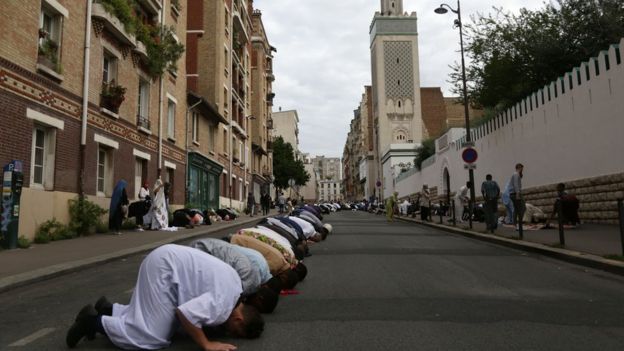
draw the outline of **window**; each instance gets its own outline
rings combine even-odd
[[[143,181],[147,179],[147,161],[141,158],[135,158],[135,179],[134,184],[135,182],[134,193],[134,198],[138,199],[139,194]]]
[[[214,152],[215,150],[215,145],[216,133],[215,135],[216,128],[214,125],[210,124],[208,126],[208,145],[209,151]]]
[[[110,83],[114,81],[116,82],[117,74],[117,58],[109,53],[105,52],[103,59],[103,83]]]
[[[227,134],[227,130],[224,130],[223,133],[223,152],[227,154],[228,152]]]
[[[164,176],[164,183],[168,183],[169,184],[167,197],[169,198],[167,199],[171,199],[173,195],[173,191],[174,187],[173,188],[174,181],[174,177],[175,169],[167,167]]]
[[[97,159],[97,196],[110,196],[112,193],[112,150],[101,146],[98,148]]]
[[[150,86],[149,82],[144,79],[140,78],[139,81],[138,102],[137,115],[138,121],[138,126],[142,127],[149,130],[150,129],[149,116],[149,102],[150,98],[149,94]]]
[[[169,99],[168,101],[168,105],[167,130],[167,134],[168,138],[174,140],[175,142],[175,120],[176,106],[175,102]]]
[[[199,143],[198,140],[199,117],[199,114],[195,112],[193,112],[192,115],[192,141],[195,143]]]
[[[62,33],[63,17],[68,15],[67,10],[58,3],[49,3],[45,0],[42,3],[39,21],[39,36],[38,63],[58,72],[60,68],[61,38]]]

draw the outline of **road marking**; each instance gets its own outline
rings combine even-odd
[[[44,328],[40,330],[11,344],[10,343],[9,347],[17,347],[24,346],[34,341],[51,333],[56,329],[54,328]]]

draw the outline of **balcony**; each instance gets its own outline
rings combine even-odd
[[[92,17],[99,23],[118,40],[123,44],[130,46],[134,48],[136,44],[136,40],[135,36],[127,32],[122,22],[114,15],[106,11],[106,10],[102,4],[95,2],[92,8]],[[97,29],[98,24],[94,23]],[[96,28],[96,34],[98,32]]]
[[[274,151],[273,150],[273,141],[267,141],[266,146],[267,150],[270,152]]]
[[[268,119],[267,122],[267,129],[272,130],[273,128],[273,119]]]
[[[154,16],[158,16],[159,12],[162,8],[162,0],[137,0],[149,13],[150,15]]]

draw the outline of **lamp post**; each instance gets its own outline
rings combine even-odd
[[[465,118],[466,140],[467,144],[472,143],[472,139],[470,127],[469,110],[468,104],[467,87],[463,40],[463,29],[461,15],[460,1],[458,0],[457,3],[457,10],[453,9],[450,5],[444,3],[434,10],[435,13],[440,14],[446,14],[449,10],[457,15],[457,18],[454,23],[459,29],[461,54],[462,72],[463,94]],[[471,184],[470,193],[469,216],[469,226],[472,230],[472,222],[473,208],[475,201],[475,191],[474,172],[472,168],[469,168],[469,180]]]

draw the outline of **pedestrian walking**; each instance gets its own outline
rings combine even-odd
[[[418,199],[419,199],[420,212],[421,220],[425,221],[429,220],[430,216],[430,192],[427,184],[423,184],[422,190]]]
[[[492,175],[488,174],[485,181],[481,184],[481,192],[484,199],[484,210],[485,216],[486,230],[492,233],[496,230],[497,226],[497,218],[498,200],[500,196],[500,189],[497,183],[492,179]]]
[[[524,205],[524,201],[522,195],[522,183],[523,171],[524,165],[518,162],[515,167],[515,173],[511,177],[509,183],[509,195],[512,202],[514,209],[514,213],[513,222],[518,228],[521,223],[524,213],[525,206]]]
[[[454,197],[454,209],[455,217],[458,222],[463,223],[464,221],[464,214],[466,205],[469,204],[469,191],[472,187],[471,182],[467,182],[465,186],[464,184],[456,193]]]

